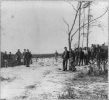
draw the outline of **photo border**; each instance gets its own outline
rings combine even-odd
[[[11,1],[15,2],[18,1],[20,2],[25,1],[95,1],[100,2],[98,1],[103,2],[108,2],[108,9],[109,7],[109,0],[1,0],[0,3],[0,52],[1,50],[1,9],[2,11],[1,7],[1,3],[4,1],[8,1],[6,2]],[[109,8],[108,10],[108,46],[109,44]],[[108,84],[108,100],[109,98],[109,82]],[[72,99],[63,99],[66,100],[74,100]],[[1,59],[0,61],[0,68],[1,66]],[[108,82],[109,80],[109,74],[108,75]],[[108,53],[109,51],[109,45],[108,47]],[[1,52],[0,54],[0,60],[1,58]],[[109,57],[109,52],[108,54],[108,59]],[[108,65],[109,63],[109,58],[108,60]],[[108,73],[109,73],[109,69],[108,68]],[[62,99],[57,99],[60,100],[64,100]],[[74,99],[77,100],[81,100],[79,99]],[[43,100],[45,99],[41,99],[39,100]],[[0,74],[1,76],[1,71]],[[93,99],[96,100],[98,99]],[[1,87],[0,89],[1,91]],[[50,100],[52,100],[51,98]],[[48,98],[48,100],[49,100],[49,99]],[[82,98],[82,100],[83,100],[83,99]],[[85,99],[84,98],[84,100],[85,100]],[[99,100],[100,100],[100,99],[99,98]],[[102,100],[103,100],[103,99],[102,98]]]

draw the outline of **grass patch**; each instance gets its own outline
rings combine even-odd
[[[81,72],[82,73],[79,73],[75,74],[74,78],[69,78],[68,81],[71,82],[71,87],[67,89],[63,93],[58,96],[59,99],[107,99],[108,97],[108,93],[107,88],[108,78],[106,74],[102,74],[98,76],[99,75],[94,75],[90,74],[89,76],[89,74],[85,74]]]
[[[25,88],[29,89],[33,89],[37,87],[34,85],[30,85]]]
[[[99,75],[93,75],[85,74],[81,72],[82,73],[78,73],[72,80],[70,79],[72,82],[77,81],[87,82],[88,80],[90,83],[97,82],[106,82],[104,83],[108,82],[108,75],[106,74],[102,74],[98,76]]]
[[[50,70],[46,70],[43,74],[45,76],[49,74],[50,74],[51,71]]]
[[[97,92],[83,91],[80,92],[79,90],[79,97],[77,98],[82,99],[93,99],[91,100],[96,99],[107,99],[108,97],[106,92],[101,92],[97,90]],[[104,91],[103,89],[102,91]]]
[[[105,90],[100,90],[102,91],[97,90],[96,92],[92,92],[88,90],[82,90],[80,91],[73,88],[69,88],[67,89],[63,92],[64,93],[59,94],[58,99],[93,99],[91,100],[96,99],[107,99],[108,97],[108,95]]]
[[[12,78],[6,77],[8,78],[2,78],[4,77],[0,76],[0,80],[2,81],[6,81],[10,82],[14,80],[15,78],[16,80],[16,77]]]
[[[73,88],[68,88],[61,94],[59,94],[58,99],[78,99],[78,97]]]

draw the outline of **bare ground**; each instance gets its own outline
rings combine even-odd
[[[57,63],[55,62],[53,58],[49,59],[50,58],[45,59],[39,59],[38,63],[34,61],[32,65],[30,67],[20,66],[6,68],[2,68],[1,71],[1,100],[27,100],[44,99],[71,99],[69,98],[76,99],[74,98],[81,99],[107,99],[108,84],[107,77],[103,76],[91,76],[83,74],[80,73],[83,72],[87,72],[87,69],[84,69],[84,67],[80,67],[76,66],[77,70],[76,72],[66,71],[62,71],[62,59],[59,59]]]

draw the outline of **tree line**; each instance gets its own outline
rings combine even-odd
[[[33,58],[51,58],[55,56],[56,55],[52,53],[50,54],[33,54]],[[62,56],[62,53],[59,53],[58,56]]]

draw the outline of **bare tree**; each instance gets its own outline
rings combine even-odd
[[[79,13],[79,19],[81,18],[81,12],[80,14],[79,11],[80,13],[82,8],[83,9],[89,8],[89,11],[90,11],[90,6],[92,3],[95,4],[91,1],[78,1],[77,8],[77,10],[72,3],[68,2],[73,8],[76,13],[75,14],[74,19],[70,30],[69,25],[67,21],[65,21],[64,17],[63,20],[67,26],[68,28],[67,32],[65,29],[64,32],[65,30],[68,35],[68,39],[69,51],[71,48],[71,43],[73,39],[73,37],[79,30],[79,34],[78,43],[79,44],[80,37],[80,33],[81,29],[88,26],[89,28],[86,30],[88,31],[87,40],[88,41],[89,33],[91,32],[89,32],[90,24],[91,24],[96,22],[97,20],[98,19],[105,15],[108,10],[108,7],[106,10],[103,14],[98,17],[94,19],[90,20],[90,12],[89,12],[88,17],[84,22],[84,25],[80,26],[80,22],[81,22],[84,20],[80,21],[79,22],[79,28],[72,34],[71,34],[74,28],[76,20],[78,16],[78,13]],[[88,20],[88,21],[86,24],[85,21],[86,21]],[[88,48],[88,43],[87,41],[87,46]]]
[[[109,8],[107,8],[104,13],[100,15],[100,16],[89,21],[89,24],[97,20],[102,17],[107,13],[108,9]],[[74,32],[71,36],[71,42],[73,40],[73,36],[80,30],[78,29],[83,29],[81,28],[86,27],[87,24],[88,26],[88,23],[84,23],[84,25],[83,25]]]
[[[71,45],[73,38],[74,35],[79,31],[78,46],[79,48],[80,40],[80,33],[81,29],[86,28],[84,27],[88,27],[87,32],[88,33],[87,36],[87,46],[88,48],[88,43],[89,35],[90,31],[89,33],[90,24],[93,23],[95,23],[97,19],[98,19],[105,15],[108,10],[108,7],[105,12],[98,17],[93,19],[90,19],[90,6],[92,2],[93,1],[88,2],[90,1],[85,2],[83,1],[79,1],[78,0],[77,9],[70,3],[68,4],[71,4],[75,12],[76,12],[74,18],[71,28],[69,26],[68,22],[64,20],[66,19],[63,18],[64,23],[66,24],[68,28],[67,31],[65,29],[64,32],[65,30],[68,35],[68,41],[69,51],[71,49]],[[81,10],[83,9],[87,9],[87,7],[89,11],[88,16],[88,18],[86,20],[85,19],[83,24],[82,27],[80,23],[84,20],[81,21],[81,14],[82,16]],[[78,16],[78,12],[79,14],[79,27],[72,35],[72,32],[74,28],[76,20]],[[71,56],[70,52],[69,54],[69,58]],[[86,24],[85,21],[88,21]],[[83,12],[84,14],[84,11]]]
[[[78,49],[80,46],[80,36],[81,28],[80,30],[81,20],[81,9],[79,11],[79,33],[78,37],[79,35],[78,40]],[[80,3],[81,4],[81,0]],[[81,5],[79,6],[81,7]]]
[[[69,2],[67,3],[71,4],[76,13],[72,24],[71,29],[69,29],[69,24],[65,21],[64,17],[63,20],[68,27],[68,32],[67,30],[68,35],[68,39],[69,51],[71,48],[71,33],[74,28],[75,23],[79,12],[81,8],[82,2],[83,1],[78,1],[77,8],[78,9],[74,8],[74,6]]]
[[[88,10],[88,22],[87,35],[87,48],[88,50],[88,46],[89,36],[89,29],[90,25],[89,27],[90,23],[89,25],[90,17],[90,1],[87,3],[89,3]]]

